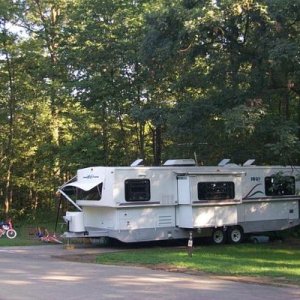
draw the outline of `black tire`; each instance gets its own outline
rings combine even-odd
[[[242,242],[244,238],[244,233],[242,228],[238,226],[233,227],[229,228],[228,233],[228,239],[231,244],[238,244]]]
[[[226,235],[224,231],[220,228],[217,228],[213,230],[211,239],[214,244],[224,244],[226,241]]]

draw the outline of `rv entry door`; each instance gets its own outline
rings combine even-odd
[[[178,204],[176,208],[176,226],[183,228],[193,228],[193,214],[191,202],[191,189],[190,185],[191,177],[189,176],[177,176],[177,182],[178,200]]]

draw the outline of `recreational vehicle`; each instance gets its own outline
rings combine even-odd
[[[225,242],[236,243],[241,242],[245,234],[284,230],[300,224],[300,167],[288,166],[253,166],[254,160],[249,160],[242,165],[231,164],[229,159],[225,159],[216,166],[197,166],[193,159],[167,160],[162,167],[148,167],[141,165],[141,159],[127,167],[109,167],[99,166],[79,169],[75,177],[61,186],[59,190],[60,194],[74,205],[75,210],[67,211],[64,218],[68,225],[68,229],[63,236],[67,238],[76,238],[80,237],[93,238],[110,237],[125,242],[132,242],[188,238],[191,232],[193,237],[210,236],[215,244],[220,244]]]

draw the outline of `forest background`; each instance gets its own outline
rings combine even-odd
[[[215,164],[223,158],[231,158],[234,163],[242,163],[250,158],[255,158],[257,164],[300,164],[300,0],[295,0],[50,0],[0,0],[0,205],[2,214],[18,218],[33,217],[40,211],[52,212],[56,207],[55,194],[58,186],[75,175],[77,169],[94,165],[128,165],[137,158],[143,158],[148,165],[157,165],[169,158],[197,158],[199,164]]]

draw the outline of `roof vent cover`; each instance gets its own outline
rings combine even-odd
[[[229,163],[230,161],[230,159],[224,159],[218,163],[218,166],[223,167]]]
[[[143,162],[143,159],[138,159],[134,161],[130,166],[132,167],[141,166]]]
[[[253,165],[253,164],[255,161],[255,159],[250,159],[246,161],[243,165],[244,166],[249,166]]]

